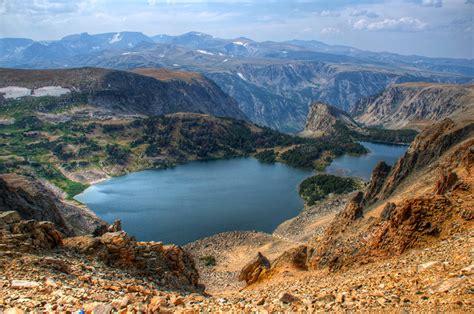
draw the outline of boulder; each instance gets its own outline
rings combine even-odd
[[[239,281],[245,281],[248,286],[258,281],[260,277],[270,270],[271,265],[268,259],[259,252],[258,252],[257,256],[245,266],[241,271],[239,275]]]

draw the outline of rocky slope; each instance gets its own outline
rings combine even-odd
[[[317,102],[311,105],[306,122],[304,131],[300,133],[300,135],[310,137],[317,137],[330,135],[336,133],[336,123],[339,122],[351,130],[361,130],[358,124],[353,120],[349,114],[341,110],[326,104]]]
[[[90,236],[75,237],[64,239],[51,222],[41,222],[33,220],[24,220],[14,211],[0,212],[0,296],[0,309],[5,310],[12,308],[45,311],[74,311],[78,309],[84,309],[89,312],[109,313],[113,310],[134,310],[134,306],[140,307],[137,311],[160,311],[184,304],[184,297],[193,298],[192,292],[199,292],[198,275],[193,261],[185,251],[175,245],[163,245],[158,242],[138,242],[124,232],[117,229],[96,237]]]
[[[32,177],[27,177],[11,173],[13,174],[0,174],[0,212],[11,211],[13,210],[18,212],[22,219],[53,222],[58,230],[67,235],[74,235],[89,234],[104,227],[106,224],[91,211],[86,207],[67,202],[59,195],[55,194],[53,189],[46,183]]]
[[[2,103],[8,98],[17,98],[10,92],[16,89],[24,92],[23,96],[38,96],[42,95],[55,96],[53,89],[60,90],[64,104],[80,101],[101,109],[105,109],[124,114],[160,115],[178,112],[190,112],[203,113],[240,119],[246,119],[235,101],[221,90],[216,84],[195,73],[186,73],[182,72],[174,74],[170,71],[155,69],[138,69],[133,72],[129,72],[94,68],[82,68],[66,70],[24,70],[0,69],[0,93],[5,93],[1,99]]]
[[[73,35],[47,44],[21,39],[0,39],[0,45],[5,46],[4,53],[0,55],[0,65],[5,67],[28,68],[57,68],[90,66],[119,69],[150,68],[166,68],[200,72],[210,78],[229,95],[237,100],[240,108],[251,121],[285,131],[297,132],[303,129],[310,104],[317,100],[330,103],[339,108],[348,111],[361,97],[367,97],[380,93],[391,84],[409,82],[471,83],[474,74],[471,60],[440,59],[363,51],[352,47],[334,46],[315,41],[259,42],[246,38],[222,39],[207,34],[192,32],[177,36],[159,35],[151,38],[139,33],[121,32],[92,35],[86,33]]]
[[[365,127],[356,121],[347,113],[333,106],[324,103],[316,102],[311,107],[306,122],[305,129],[298,135],[310,138],[332,138],[340,141],[349,139],[356,140],[363,140],[377,142],[399,144],[407,144],[411,142],[416,135],[416,131],[408,129],[400,130],[389,130],[381,128],[369,127]]]
[[[432,123],[448,117],[462,118],[466,116],[471,117],[474,115],[474,85],[457,85],[426,83],[405,83],[391,85],[379,95],[363,99],[355,104],[351,111],[357,121],[368,126],[376,126],[378,125],[393,129],[402,128],[422,128]]]
[[[389,311],[473,311],[474,304],[470,298],[474,276],[474,258],[472,250],[473,220],[473,197],[474,131],[472,122],[446,120],[421,133],[404,156],[391,168],[381,163],[374,171],[371,182],[364,192],[358,192],[346,203],[345,198],[333,198],[304,211],[299,217],[281,226],[275,235],[248,232],[221,234],[186,246],[196,257],[197,269],[203,272],[206,281],[214,284],[207,295],[196,290],[196,267],[187,253],[174,246],[167,247],[157,243],[137,242],[119,230],[118,223],[96,236],[83,236],[64,239],[51,223],[22,220],[17,214],[9,212],[0,216],[0,249],[6,254],[0,254],[0,308],[6,310],[78,310],[110,312],[115,311],[168,311],[172,312],[201,311],[352,311],[360,310]],[[238,277],[249,284],[245,289],[235,283]],[[215,256],[215,265],[206,264],[210,255]],[[299,235],[289,238],[296,231]]]

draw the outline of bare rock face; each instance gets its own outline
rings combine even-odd
[[[474,85],[455,85],[431,83],[405,83],[403,84],[395,84],[389,87],[382,93],[378,96],[364,99],[355,104],[351,111],[357,121],[368,126],[382,125],[386,128],[396,129],[406,127],[410,127],[419,128],[452,116],[462,117],[464,115],[468,116],[474,114],[474,104],[471,99],[474,94]]]
[[[142,276],[150,276],[161,281],[164,286],[175,288],[179,287],[186,288],[196,288],[197,286],[199,277],[193,259],[180,247],[173,245],[164,245],[159,242],[138,242],[124,231],[117,231],[115,232],[108,232],[99,237],[94,237],[90,235],[65,239],[65,248],[97,259],[112,267],[116,267],[134,274],[138,274]]]
[[[354,129],[359,127],[357,123],[351,118],[349,114],[341,110],[326,104],[322,103],[314,103],[310,108],[307,118],[305,128],[301,135],[311,137],[317,137],[332,134],[335,130],[335,125],[339,122],[346,126],[350,129]]]
[[[45,185],[38,180],[33,178],[14,174],[2,174],[0,177],[0,212],[5,211],[17,211],[22,218],[28,220],[33,219],[39,221],[49,221],[53,223],[59,231],[67,235],[91,233],[99,226],[105,226],[105,222],[101,220],[94,214],[87,209],[83,208],[64,202]]]
[[[306,245],[302,245],[295,248],[289,250],[285,252],[276,259],[275,260],[272,265],[272,271],[277,271],[284,268],[290,268],[300,270],[307,270],[307,261],[309,254],[310,249]]]
[[[249,285],[255,283],[269,271],[271,267],[270,261],[258,251],[256,258],[247,264],[241,271],[239,275],[239,280],[244,281]]]
[[[383,164],[377,165],[366,195],[358,192],[326,229],[324,235],[317,239],[315,249],[308,259],[309,268],[327,268],[336,270],[356,264],[364,264],[379,259],[401,254],[412,248],[425,247],[445,237],[470,228],[469,224],[473,217],[472,210],[473,203],[472,190],[474,186],[472,179],[473,153],[469,148],[474,144],[473,124],[448,120],[434,126],[420,134],[411,146],[405,156],[400,159],[391,170]],[[378,200],[382,209],[378,216],[361,217],[373,200]],[[426,192],[419,193],[416,177],[412,179],[417,172],[422,173]],[[383,204],[403,182],[403,193],[397,195]]]
[[[374,204],[377,200],[377,195],[382,187],[391,170],[391,166],[387,165],[384,161],[380,161],[375,167],[372,172],[370,182],[365,195],[365,200],[367,204]]]
[[[367,199],[370,203],[370,199],[381,200],[385,199],[392,194],[399,185],[403,181],[413,174],[429,165],[450,149],[450,148],[468,138],[474,134],[474,123],[457,123],[449,119],[447,119],[420,133],[416,138],[409,148],[405,155],[400,158],[391,169],[390,172],[385,180],[381,180],[376,177],[374,182],[370,184],[370,188],[368,190]],[[469,159],[472,154],[468,154],[465,158]],[[469,163],[468,159],[465,163]]]
[[[0,213],[0,251],[9,252],[15,251],[18,252],[35,252],[53,249],[61,246],[63,242],[63,235],[58,231],[56,229],[54,224],[50,222],[44,221],[39,222],[34,220],[22,220],[19,214],[14,211],[9,211],[7,212]]]
[[[33,179],[13,174],[5,174],[0,176],[0,211],[17,211],[23,219],[32,219],[40,221],[50,221],[54,223],[58,229],[65,233],[70,233],[70,229],[66,225],[52,194],[43,186]]]

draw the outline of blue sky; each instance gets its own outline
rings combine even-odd
[[[368,0],[356,1],[350,0],[314,1],[291,0],[275,1],[256,0],[238,1],[158,0],[78,0],[74,1],[60,0],[0,0],[0,37],[24,37],[39,40],[54,40],[70,34],[84,32],[95,33],[125,31],[139,31],[149,35],[165,33],[175,35],[191,31],[199,31],[226,38],[243,36],[258,40],[316,39],[327,43],[349,45],[362,49],[439,57],[474,58],[473,20],[474,14],[474,0]]]

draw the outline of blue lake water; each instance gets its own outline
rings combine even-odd
[[[112,222],[116,219],[121,219],[124,230],[143,241],[161,241],[168,243],[185,244],[192,241],[221,232],[236,230],[255,230],[271,232],[282,222],[297,215],[304,205],[297,192],[297,187],[303,179],[314,174],[309,170],[296,169],[280,163],[264,164],[252,158],[239,158],[235,159],[191,162],[171,169],[159,170],[146,170],[111,179],[90,187],[75,198],[86,204],[107,222]],[[372,152],[364,156],[344,156],[336,159],[328,168],[328,172],[360,177],[368,179],[372,169],[379,160],[384,160],[391,164],[405,151],[407,147],[366,143],[362,143]]]
[[[399,157],[405,153],[408,147],[404,145],[392,145],[364,142],[360,143],[369,150],[369,153],[361,156],[344,155],[335,159],[326,169],[326,172],[329,173],[341,176],[350,176],[363,178],[365,180],[369,180],[372,170],[378,162],[382,160],[386,162],[387,164],[392,165],[397,161]]]

